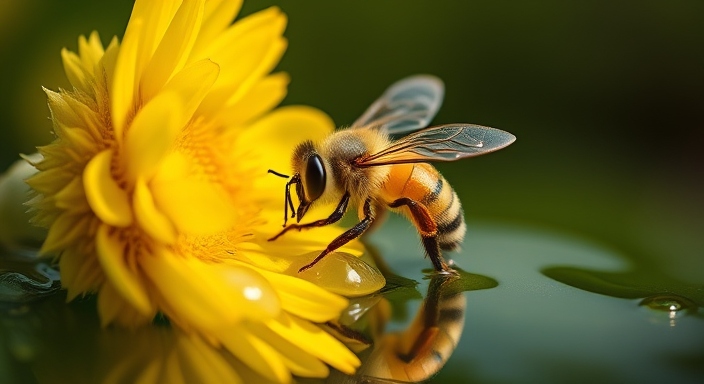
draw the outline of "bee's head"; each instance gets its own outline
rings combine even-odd
[[[323,160],[316,151],[311,141],[305,141],[298,146],[294,152],[292,160],[293,164],[294,174],[286,184],[285,197],[285,214],[284,227],[288,217],[287,211],[290,206],[292,213],[291,218],[296,217],[299,223],[310,207],[312,203],[322,195],[325,190],[326,182],[326,172]],[[296,185],[296,194],[299,201],[299,206],[295,210],[290,191],[292,185]],[[289,177],[270,170],[268,171],[283,177]]]

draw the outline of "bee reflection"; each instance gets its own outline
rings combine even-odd
[[[365,383],[404,382],[417,382],[426,380],[438,373],[448,360],[458,345],[464,325],[466,305],[464,290],[489,288],[497,285],[495,280],[460,271],[460,275],[444,274],[434,274],[431,279],[426,296],[412,323],[403,331],[384,333],[384,329],[391,316],[390,303],[387,299],[382,299],[372,308],[368,312],[372,342],[362,334],[345,325],[331,324],[332,328],[352,345],[357,345],[360,350],[364,344],[367,348],[358,354],[363,363],[354,376],[347,376],[335,371],[326,382]],[[474,279],[471,284],[467,284],[467,279]],[[477,286],[478,279],[485,279]],[[354,309],[359,313],[359,308]]]

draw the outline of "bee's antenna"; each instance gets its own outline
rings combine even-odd
[[[290,176],[277,172],[269,168],[268,173],[270,173],[283,178],[289,178]]]

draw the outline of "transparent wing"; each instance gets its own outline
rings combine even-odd
[[[509,145],[515,141],[515,136],[507,132],[498,129],[476,125],[464,124],[450,124],[425,129],[407,136],[393,143],[388,147],[377,153],[357,159],[354,164],[359,167],[366,167],[384,165],[430,161],[453,161],[468,157],[473,157],[498,150]]]
[[[363,115],[354,122],[351,128],[355,128],[367,126],[375,126],[380,129],[384,129],[390,134],[396,134],[413,131],[427,127],[441,106],[444,94],[444,86],[441,80],[436,77],[428,75],[417,75],[400,80],[392,85],[367,109]]]

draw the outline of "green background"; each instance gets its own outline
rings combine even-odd
[[[391,82],[414,73],[433,73],[446,81],[446,99],[435,123],[468,122],[497,127],[514,133],[519,139],[512,147],[490,156],[439,166],[461,195],[469,218],[498,218],[557,228],[611,244],[635,260],[648,260],[689,281],[702,282],[704,267],[704,202],[704,129],[704,26],[704,3],[697,1],[600,1],[578,2],[548,1],[248,1],[243,8],[244,15],[273,4],[279,6],[289,15],[289,48],[279,68],[293,76],[286,104],[306,103],[328,112],[339,125],[350,124]],[[105,43],[114,35],[121,36],[131,11],[131,0],[100,2],[81,0],[49,1],[28,0],[0,2],[0,80],[0,167],[7,167],[19,154],[51,140],[48,112],[41,86],[53,89],[67,86],[60,60],[60,48],[77,49],[76,36],[98,30]]]

